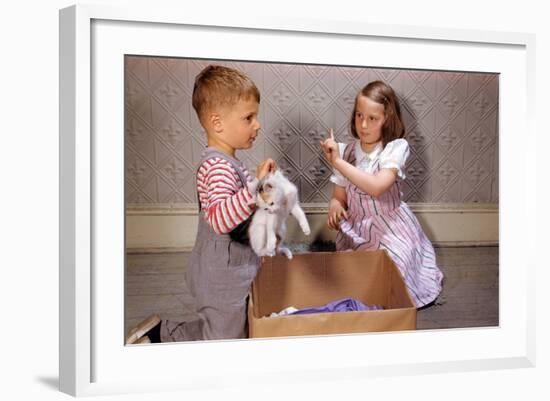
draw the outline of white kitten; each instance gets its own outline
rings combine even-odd
[[[258,256],[274,256],[277,252],[285,254],[288,259],[292,259],[292,252],[287,248],[282,246],[286,233],[286,220],[291,213],[297,220],[304,234],[310,235],[310,228],[305,214],[298,203],[297,187],[292,183],[278,170],[269,174],[260,181],[255,197],[256,203],[256,210],[253,216],[249,229],[250,244],[252,248]]]

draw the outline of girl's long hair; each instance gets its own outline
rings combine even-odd
[[[373,101],[384,105],[385,115],[386,119],[382,129],[382,143],[384,148],[391,141],[405,136],[405,127],[401,115],[399,101],[394,91],[389,85],[382,81],[372,81],[360,91],[355,100],[354,108],[351,117],[350,125],[352,136],[359,140],[355,125],[355,117],[357,105],[357,97],[362,96],[367,97]]]

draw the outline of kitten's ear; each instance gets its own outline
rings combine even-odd
[[[273,187],[271,184],[267,183],[266,182],[263,186],[263,190],[267,192],[271,191]]]

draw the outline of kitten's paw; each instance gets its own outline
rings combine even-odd
[[[270,254],[269,256],[269,251],[268,251],[264,248],[258,250],[254,250],[257,256],[262,257],[271,256]]]
[[[293,258],[293,255],[289,248],[283,247],[282,247],[278,250],[283,254],[290,260]]]
[[[307,236],[310,235],[311,231],[309,227],[303,227],[302,229],[303,233]]]

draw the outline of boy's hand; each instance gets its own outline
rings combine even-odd
[[[334,166],[336,160],[340,158],[338,146],[334,138],[332,127],[330,130],[330,136],[324,141],[320,141],[321,148],[324,154],[326,159],[328,160],[330,164]]]
[[[266,176],[268,174],[276,171],[277,167],[276,162],[272,159],[268,158],[260,163],[257,167],[256,172],[256,176],[259,180]]]
[[[333,230],[339,230],[340,220],[343,218],[347,219],[348,217],[347,213],[345,209],[339,201],[335,199],[331,199],[330,203],[327,223],[328,227]]]

